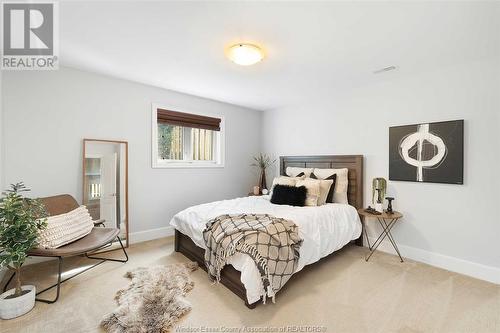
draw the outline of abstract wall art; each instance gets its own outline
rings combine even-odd
[[[463,184],[464,156],[464,120],[449,121],[389,127],[389,180],[406,181],[440,183]]]

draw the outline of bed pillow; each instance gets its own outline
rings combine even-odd
[[[318,201],[318,205],[322,205],[326,203],[330,203],[334,202],[333,197],[335,189],[336,184],[337,174],[334,174],[327,178],[328,179],[321,180],[320,189],[320,198]],[[310,175],[312,179],[317,179],[314,173]]]
[[[318,179],[327,179],[335,174],[336,174],[336,182],[333,194],[333,201],[331,202],[337,203],[348,204],[347,190],[348,190],[348,168],[336,169],[320,169],[318,168],[313,171],[314,176]]]
[[[313,168],[309,168],[291,167],[287,167],[285,172],[287,176],[292,177],[296,177],[300,176],[300,172],[304,174],[306,178],[310,176],[314,169]]]
[[[316,206],[318,205],[318,201],[320,194],[320,180],[317,180],[309,178],[306,178],[302,180],[298,180],[295,185],[296,187],[305,186],[307,190],[307,195],[305,205],[308,206]]]
[[[306,200],[307,194],[307,190],[305,186],[301,186],[299,187],[287,185],[283,185],[278,184],[275,187],[271,197],[271,203],[281,205],[300,206],[304,206]]]
[[[38,238],[39,248],[54,249],[75,241],[89,234],[94,226],[92,219],[85,206],[81,206],[67,213],[59,215],[51,216],[47,218],[47,227],[40,233]]]
[[[303,174],[302,176],[294,177],[283,176],[275,177],[272,184],[271,191],[272,192],[275,186],[278,185],[282,185],[295,186],[295,185],[297,181],[305,178],[305,176]]]

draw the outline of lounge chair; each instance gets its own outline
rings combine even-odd
[[[58,278],[57,283],[38,292],[37,296],[57,286],[56,298],[52,300],[36,298],[37,301],[51,304],[58,300],[60,293],[60,285],[70,279],[99,265],[106,261],[114,261],[124,263],[128,261],[128,255],[119,236],[120,229],[104,227],[104,220],[94,221],[94,227],[90,233],[84,237],[71,243],[55,249],[46,249],[34,248],[28,254],[28,256],[58,258]],[[43,198],[40,198],[46,207],[49,216],[64,214],[79,207],[77,202],[71,195],[66,194]],[[77,256],[84,255],[90,259],[100,260],[99,262],[61,281],[62,271],[63,259],[69,257]],[[117,259],[89,256],[92,253],[110,246],[117,239],[125,256],[125,259]],[[3,290],[6,291],[8,286],[15,274],[14,272],[5,285]]]

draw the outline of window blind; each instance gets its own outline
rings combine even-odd
[[[220,127],[221,119],[219,118],[210,117],[193,114],[186,113],[162,109],[157,109],[157,122],[167,124],[195,128],[206,129],[216,131],[220,131]]]

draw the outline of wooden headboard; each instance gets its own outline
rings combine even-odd
[[[327,168],[349,168],[348,177],[349,181],[348,188],[348,203],[358,209],[363,207],[363,155],[325,155],[323,156],[280,156],[280,175],[286,175],[285,171],[287,167]]]

